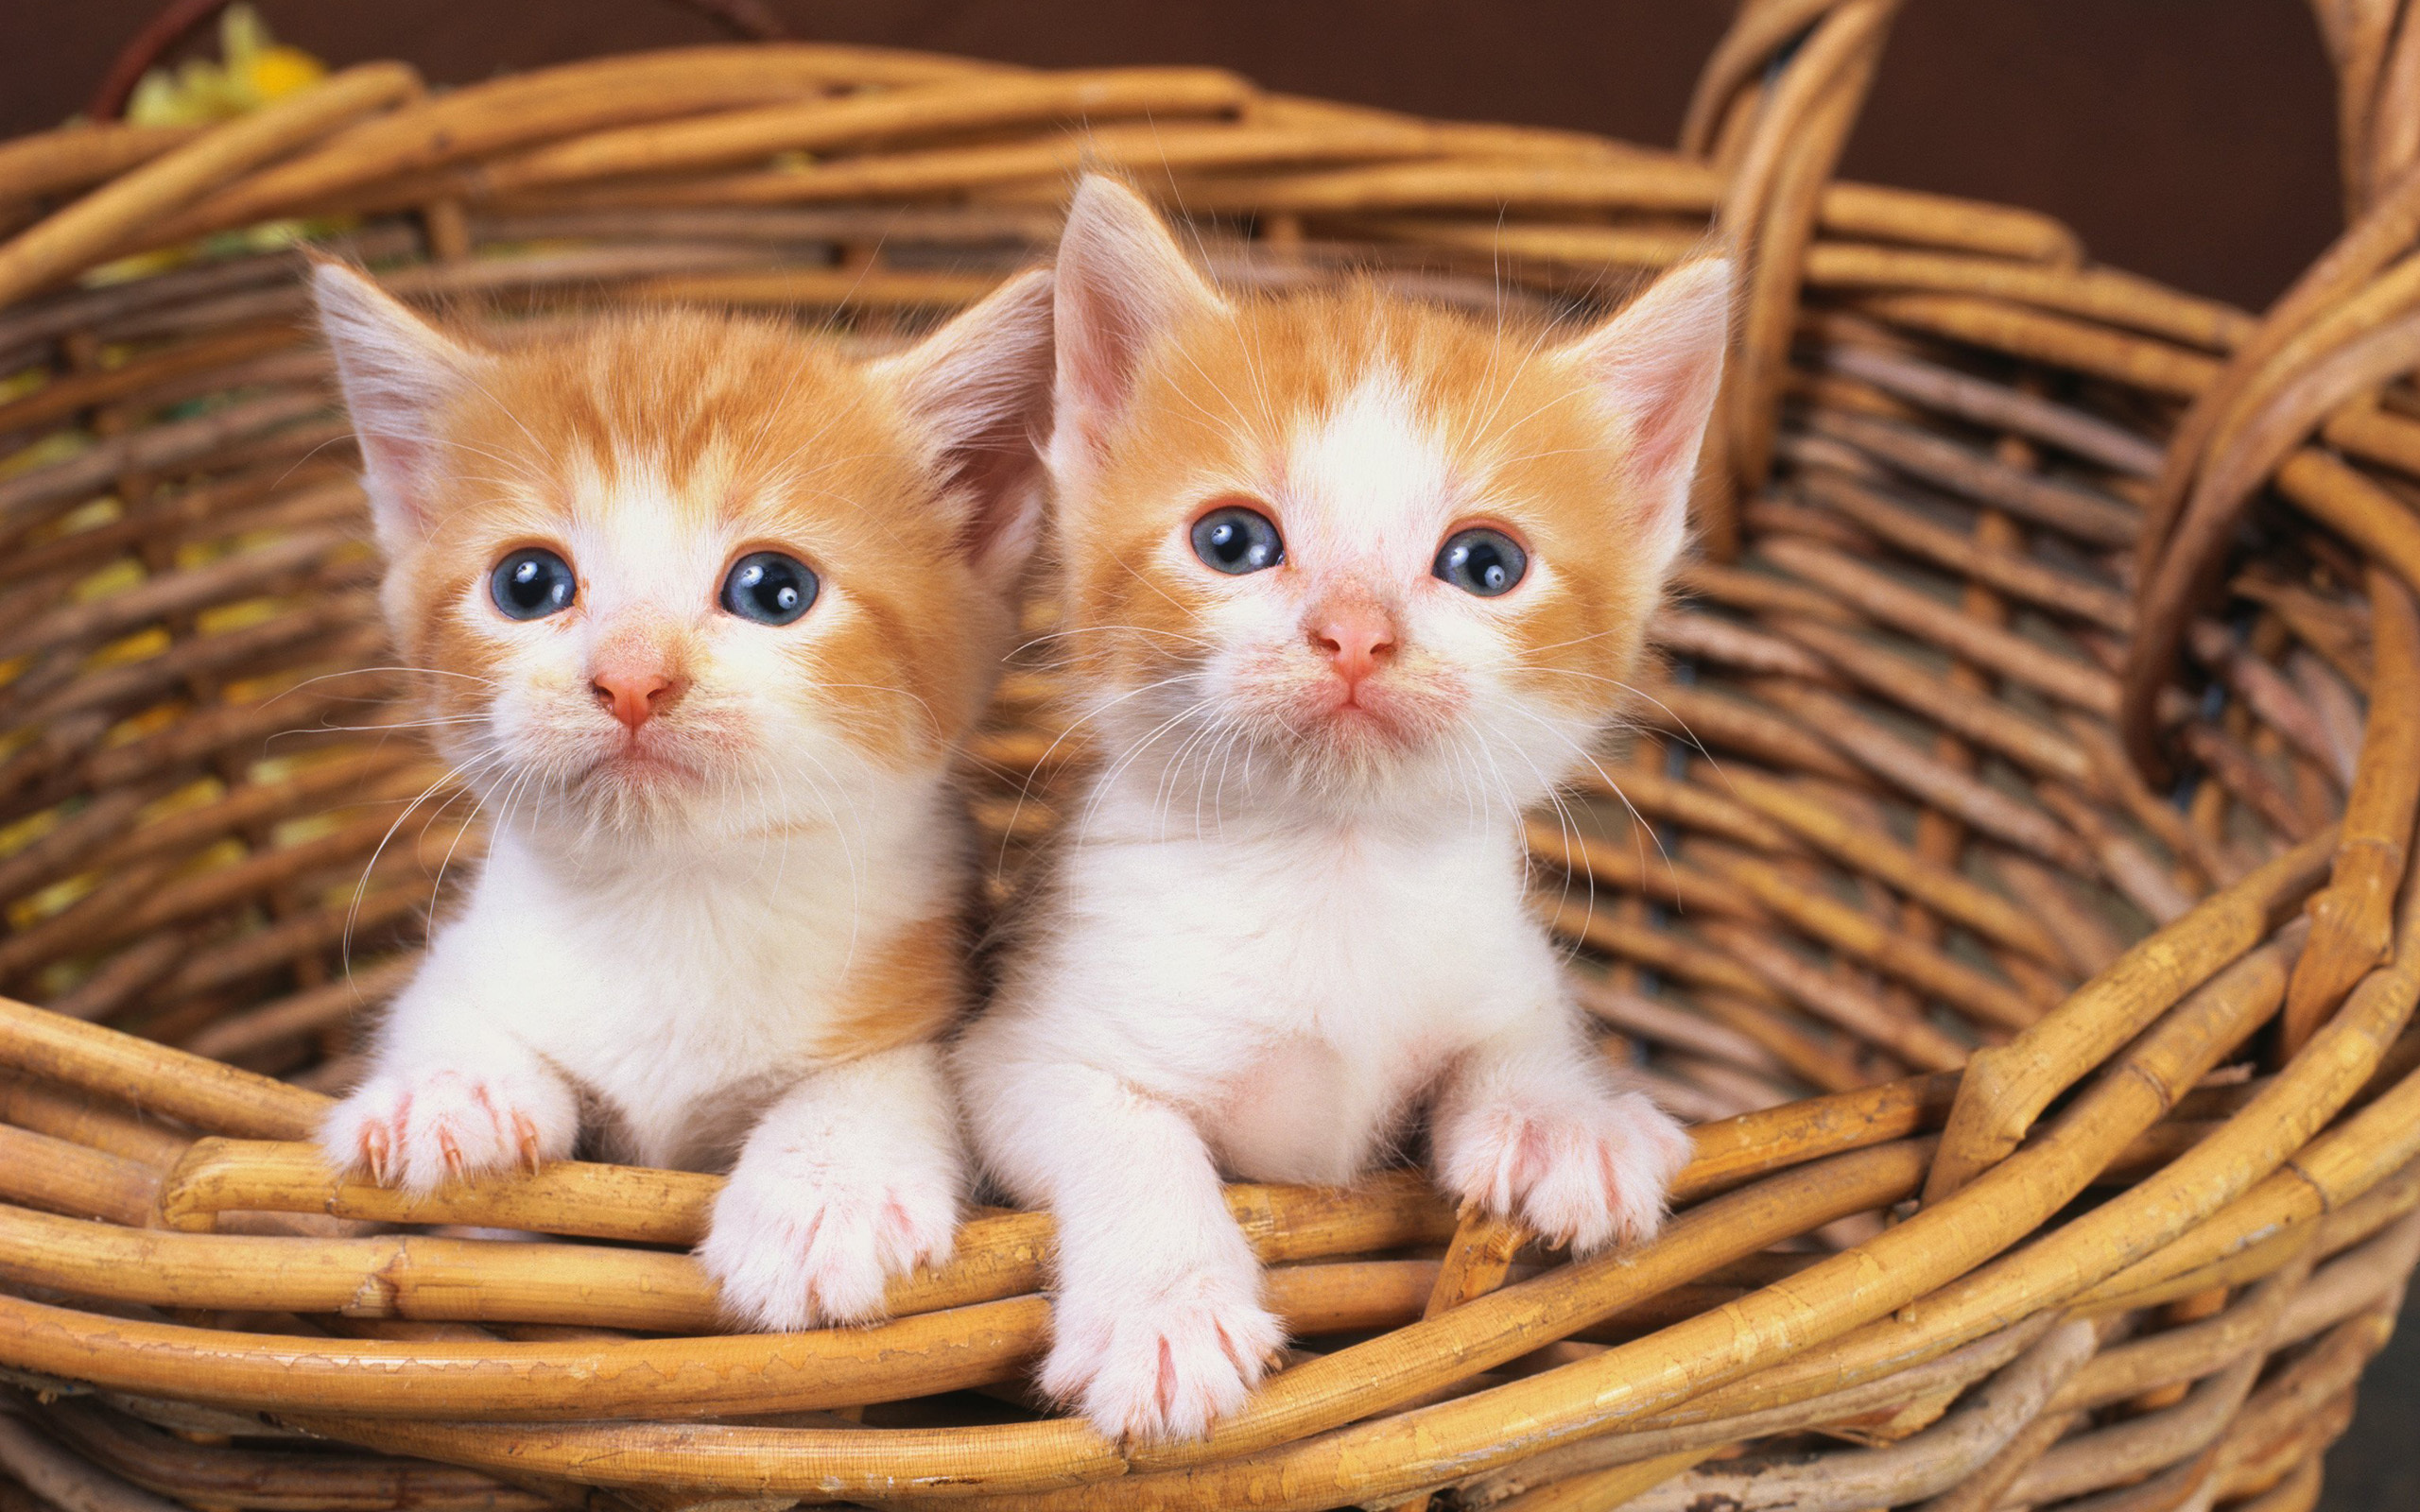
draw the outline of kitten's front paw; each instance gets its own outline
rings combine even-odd
[[[1123,1286],[1062,1295],[1054,1300],[1054,1343],[1039,1380],[1046,1394],[1075,1404],[1100,1433],[1115,1439],[1142,1442],[1204,1437],[1214,1422],[1237,1411],[1285,1340],[1281,1323],[1258,1303],[1256,1270],[1241,1278],[1195,1271],[1155,1287]]]
[[[1627,1091],[1578,1108],[1536,1108],[1499,1104],[1465,1112],[1436,1132],[1441,1179],[1452,1193],[1493,1212],[1515,1218],[1543,1238],[1584,1255],[1616,1243],[1637,1243],[1654,1235],[1662,1221],[1666,1192],[1691,1154],[1691,1140],[1678,1123],[1640,1093]]]
[[[321,1130],[322,1147],[339,1168],[365,1172],[377,1185],[428,1192],[446,1183],[518,1168],[535,1171],[544,1161],[569,1157],[577,1133],[577,1109],[567,1092],[541,1077],[513,1074],[487,1074],[443,1069],[417,1074],[377,1074],[333,1109]]]
[[[876,1174],[792,1151],[769,1159],[741,1161],[716,1203],[708,1236],[697,1252],[700,1263],[717,1280],[725,1308],[745,1326],[767,1332],[790,1332],[827,1325],[876,1321],[887,1314],[886,1283],[924,1264],[941,1264],[951,1253],[959,1212],[959,1192],[946,1174],[901,1168]]]

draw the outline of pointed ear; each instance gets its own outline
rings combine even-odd
[[[1156,212],[1128,186],[1106,176],[1089,175],[1075,193],[1058,253],[1056,417],[1051,462],[1063,479],[1075,477],[1098,462],[1131,400],[1142,362],[1158,337],[1190,315],[1227,308],[1218,292],[1192,266]]]
[[[1039,449],[1048,426],[1052,366],[1052,274],[1035,269],[1015,277],[907,352],[874,362],[870,369],[877,383],[887,386],[937,450],[949,488],[970,502],[964,538],[978,573],[1004,590],[1013,585],[1040,538],[1045,493]]]
[[[314,297],[365,462],[366,483],[380,543],[390,558],[426,535],[435,479],[442,461],[442,440],[436,430],[441,410],[491,359],[450,339],[355,269],[332,262],[319,262],[310,274]]]
[[[1702,447],[1719,390],[1729,334],[1733,264],[1716,257],[1674,266],[1619,314],[1560,352],[1563,359],[1578,368],[1621,430],[1624,470],[1642,515],[1637,535],[1659,580],[1685,541],[1687,507]]]

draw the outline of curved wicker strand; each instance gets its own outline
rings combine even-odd
[[[2017,1147],[2040,1112],[2061,1092],[2096,1068],[2174,1001],[2259,942],[2286,911],[2297,906],[2319,881],[2319,870],[2333,854],[2335,835],[2320,835],[2203,902],[2166,931],[2134,947],[2120,960],[2010,1044],[1979,1051],[1969,1060],[1926,1194],[1928,1203],[1951,1194]]]
[[[316,1146],[204,1139],[181,1151],[160,1188],[160,1217],[169,1227],[206,1232],[216,1214],[227,1211],[323,1212],[370,1221],[516,1228],[648,1244],[697,1243],[722,1180],[718,1177],[574,1161],[553,1162],[535,1175],[512,1174],[420,1195],[395,1192],[332,1172]],[[1906,1137],[1936,1126],[1947,1111],[1955,1077],[1931,1076],[1794,1102],[1699,1126],[1691,1163],[1674,1181],[1681,1201],[1714,1193],[1789,1165]],[[72,1025],[66,1034],[39,1038],[0,1036],[0,1061],[201,1122],[210,1117],[288,1120],[307,1133],[332,1104],[315,1093],[278,1083],[277,1113],[230,1100],[260,1090],[259,1082],[225,1067],[228,1092],[204,1101],[180,1088],[190,1064],[216,1065],[172,1050]],[[1236,1185],[1237,1217],[1251,1228],[1274,1230],[1374,1223],[1383,1231],[1441,1222],[1442,1210],[1415,1173],[1395,1171],[1364,1181],[1350,1206],[1340,1207],[1315,1190]],[[0,1026],[9,1023],[11,1008],[37,1017],[41,1012],[0,1000]],[[1034,1228],[1016,1244],[1041,1245],[1046,1229]]]
[[[2349,229],[2272,309],[2262,327],[2187,413],[2152,491],[2146,528],[2137,547],[2148,630],[2131,650],[2120,727],[2131,758],[2147,773],[2163,768],[2148,705],[2176,649],[2182,620],[2206,587],[2214,541],[2231,522],[2253,484],[2213,485],[2207,473],[2221,456],[2244,459],[2236,435],[2256,409],[2274,417],[2282,393],[2308,381],[2310,367],[2331,359],[2326,349],[2364,339],[2370,327],[2420,299],[2420,261],[2380,277],[2389,260],[2411,248],[2420,219],[2420,116],[2388,130],[2405,145],[2392,147],[2373,135],[2383,96],[2393,95],[2397,121],[2420,106],[2411,94],[2420,65],[2388,66],[2420,45],[2420,27],[2403,26],[2402,7],[2391,3],[2336,8],[2322,0],[2316,7],[2338,70]],[[2200,528],[2192,539],[2178,539],[2198,512]]]
[[[2337,79],[2339,172],[2349,220],[2358,218],[2373,184],[2369,171],[2369,125],[2377,85],[2394,32],[2401,0],[2309,0]]]
[[[1660,1457],[1685,1449],[1713,1448],[1770,1435],[1792,1433],[1821,1424],[1849,1421],[1907,1400],[1956,1394],[1989,1375],[2035,1344],[2061,1320],[2046,1314],[1919,1365],[1898,1381],[1866,1383],[1795,1402],[1666,1426],[1651,1417],[1632,1431],[1604,1433],[1532,1457],[1516,1466],[1468,1479],[1458,1487],[1467,1505],[1487,1509],[1528,1490],[1607,1468]]]
[[[2370,113],[2367,131],[2364,191],[2390,180],[2397,172],[2420,159],[2420,29],[2411,26],[2411,11],[2407,5],[2398,19],[2392,51],[2378,76],[2377,100]]]
[[[69,126],[0,144],[0,204],[16,205],[64,191],[78,190],[111,180],[192,140],[204,129],[186,126],[144,127],[113,124]]]
[[[1003,1381],[1046,1339],[1046,1308],[1039,1297],[1027,1297],[908,1316],[873,1329],[796,1334],[533,1343],[302,1341],[96,1317],[0,1297],[0,1349],[26,1368],[180,1400],[253,1404],[268,1410],[402,1417],[461,1415],[517,1421],[800,1411],[958,1389]],[[1294,1389],[1262,1393],[1263,1407],[1227,1431],[1247,1440],[1295,1410],[1329,1426],[1479,1370],[1724,1263],[1850,1212],[1888,1204],[1914,1189],[1928,1143],[1903,1142],[1834,1158],[1710,1202],[1654,1246],[1544,1274],[1343,1352]],[[1063,1424],[991,1434],[1004,1466],[1037,1439],[1055,1441]],[[1343,1329],[1370,1326],[1367,1303],[1333,1322]],[[1415,1313],[1432,1277],[1424,1273],[1402,1305]],[[1282,1304],[1291,1272],[1271,1272],[1274,1297]],[[1417,1348],[1433,1334],[1458,1347],[1433,1351]],[[252,1285],[232,1272],[223,1286]]]
[[[2344,1209],[2420,1160],[2420,1073],[2406,1076],[2393,1091],[2297,1153],[2285,1168],[2268,1177],[2162,1250],[2108,1279],[2085,1299],[2090,1303],[2107,1303],[2165,1286],[2176,1278],[2219,1263],[2284,1231]]]
[[[208,1059],[73,1021],[21,1003],[0,997],[0,1064],[101,1094],[131,1107],[154,1109],[208,1129],[262,1137],[308,1138],[330,1104],[317,1093]]]
[[[719,1429],[567,1430],[531,1435],[528,1448],[507,1450],[507,1437],[493,1431],[451,1424],[436,1435],[357,1421],[339,1424],[321,1421],[317,1425],[339,1436],[392,1447],[410,1447],[484,1464],[502,1465],[506,1454],[530,1454],[523,1463],[562,1466],[611,1448],[614,1454],[602,1472],[607,1484],[628,1484],[623,1477],[684,1469],[692,1473],[712,1467],[714,1483],[779,1491],[807,1488],[818,1474],[833,1477],[847,1494],[864,1495],[865,1475],[843,1459],[845,1440],[829,1434],[769,1430],[746,1435]],[[1884,1190],[1902,1189],[1913,1175],[1901,1151],[1844,1158],[1807,1185],[1837,1184],[1836,1200],[1844,1204]],[[1526,1312],[1534,1283],[1482,1298],[1491,1314]],[[1347,1414],[1370,1394],[1364,1385],[1353,1396],[1327,1400],[1326,1416]],[[1322,1392],[1352,1386],[1353,1370],[1330,1371],[1320,1384]],[[968,1486],[979,1494],[1003,1494],[1008,1487],[994,1483]],[[972,1463],[961,1465],[961,1472],[986,1482],[990,1479]],[[925,1494],[959,1493],[959,1486],[924,1487]],[[1171,1452],[1185,1460],[1203,1453],[1200,1447]]]
[[[172,213],[233,179],[352,121],[420,93],[418,75],[402,63],[370,63],[349,69],[245,117],[223,124],[151,161],[0,246],[0,306],[9,304],[70,276],[123,247],[147,222]]]
[[[1860,108],[1899,0],[1837,0],[1803,41],[1790,43],[1788,64],[1756,106],[1717,217],[1717,233],[1737,260],[1742,315],[1726,369],[1692,511],[1704,550],[1717,560],[1729,560],[1738,550],[1737,496],[1764,483],[1777,411],[1780,369],[1794,321],[1804,249],[1812,235],[1821,196]],[[1749,14],[1759,22],[1790,7],[1767,7]]]
[[[2296,280],[2250,335],[2238,345],[2216,382],[2205,387],[2181,420],[2166,452],[2147,506],[2143,530],[2136,542],[2137,570],[2147,574],[2161,557],[2215,432],[2246,403],[2246,393],[2311,327],[2410,248],[2420,232],[2420,171],[2408,170],[2394,180],[2377,203]]]
[[[1899,0],[1841,0],[1796,49],[1777,84],[1768,92],[1734,170],[1717,221],[1717,233],[1739,260],[1740,322],[1719,408],[1730,470],[1741,490],[1752,492],[1765,481],[1781,376],[1796,315],[1799,272],[1814,228],[1816,201],[1857,119]],[[1721,560],[1736,552],[1737,524],[1707,523],[1708,550]]]
[[[2382,184],[2411,163],[2420,145],[2411,115],[2416,40],[2405,0],[2312,0],[2312,7],[2338,77],[2340,171],[2350,220],[2359,218]]]
[[[457,163],[529,146],[703,112],[735,110],[818,95],[835,88],[866,85],[908,87],[1012,70],[934,55],[825,43],[777,43],[753,45],[715,45],[589,60],[459,88],[332,136],[316,149],[225,188],[164,228],[180,238],[313,208],[361,186],[424,175]]]
[[[485,163],[477,170],[480,192],[496,196],[589,179],[726,167],[786,151],[819,152],[903,137],[1074,120],[1092,122],[1139,116],[1164,120],[1232,112],[1251,103],[1257,94],[1247,81],[1219,70],[1122,68],[944,81],[819,100],[725,112],[694,122],[598,132]]]
[[[2097,1344],[2094,1329],[2087,1324],[2068,1323],[2054,1329],[1983,1383],[1961,1409],[1912,1438],[1886,1447],[1824,1457],[1795,1469],[1755,1465],[1740,1470],[1696,1471],[1674,1479],[1627,1504],[1643,1512],[1681,1512],[1708,1505],[1750,1509],[1787,1507],[1806,1512],[1857,1512],[1885,1498],[1927,1497],[1975,1474],[2041,1414],[2050,1398],[2090,1361]]]
[[[2374,567],[2368,575],[2375,679],[2361,749],[2345,809],[2343,836],[2327,886],[2311,901],[2311,936],[2290,983],[2281,1027],[2281,1049],[2287,1056],[2301,1048],[2326,1014],[2367,971],[2383,961],[2391,949],[2394,894],[2406,868],[2420,789],[2412,775],[2420,770],[2420,610],[2408,587],[2385,570]]]
[[[1687,108],[1679,139],[1680,151],[1696,158],[1712,157],[1724,122],[1737,104],[1790,48],[1794,47],[1839,0],[1749,0],[1738,8],[1731,25],[1703,65]]]
[[[2339,1013],[2252,1105],[2270,1117],[2234,1120],[2146,1181],[2027,1249],[2006,1256],[1941,1289],[1912,1321],[1890,1320],[1873,1325],[1807,1361],[1804,1368],[1819,1380],[1858,1379],[1912,1342],[1981,1336],[2009,1305],[2067,1302],[2126,1266],[2160,1249],[2275,1170],[2354,1095],[2379,1060],[2387,1039],[2408,1022],[2420,989],[2420,908],[2407,892],[2398,922],[2397,955],[2393,965],[2371,974]],[[1972,1192],[2032,1153],[2030,1145],[1963,1191]],[[2079,1102],[2060,1122],[2072,1128],[2084,1106]],[[2253,1026],[2239,1022],[2228,1032],[2246,1033]],[[2109,1091],[2104,1079],[2093,1095]],[[2274,985],[2282,999],[2282,971]]]
[[[2411,310],[2343,343],[2271,391],[2202,473],[2162,556],[2146,581],[2141,599],[2142,612],[2122,678],[2121,733],[2140,768],[2155,772],[2160,758],[2152,730],[2156,694],[2184,641],[2187,619],[2211,588],[2226,536],[2261,485],[2329,414],[2386,381],[2420,367],[2420,310]],[[2420,276],[2411,279],[2413,296],[2420,299]],[[2420,257],[2410,265],[2420,275]]]

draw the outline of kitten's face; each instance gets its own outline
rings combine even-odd
[[[1059,483],[1068,644],[1105,743],[1186,806],[1205,788],[1230,813],[1246,771],[1260,799],[1282,789],[1327,807],[1519,805],[1568,775],[1620,706],[1680,535],[1687,485],[1719,372],[1729,276],[1720,264],[1676,276],[1624,317],[1575,343],[1407,303],[1365,287],[1339,295],[1230,304],[1202,284],[1146,210],[1121,189],[1086,187],[1061,260],[1059,421],[1051,459]]]
[[[1047,382],[1047,286],[1026,281],[906,357],[862,365],[785,327],[690,314],[627,315],[546,345],[490,353],[447,340],[342,269],[320,271],[320,301],[366,452],[382,542],[390,557],[384,599],[404,663],[417,670],[437,741],[508,823],[522,819],[629,837],[765,833],[834,824],[892,780],[929,777],[981,710],[1008,620],[1009,588],[1032,529],[1033,478],[1013,465]]]

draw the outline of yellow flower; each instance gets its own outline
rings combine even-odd
[[[279,44],[267,47],[251,59],[244,74],[251,93],[261,101],[276,99],[320,80],[327,72],[325,65],[309,54],[290,45]]]
[[[221,62],[191,59],[173,70],[155,66],[139,80],[127,104],[124,117],[136,125],[199,126],[233,118],[318,82],[328,71],[319,59],[298,48],[274,42],[258,13],[240,2],[223,11],[220,26]],[[135,254],[87,271],[82,283],[96,285],[144,277],[182,265],[193,255],[194,246],[182,246]],[[308,230],[304,222],[282,221],[250,229],[238,234],[246,245],[266,248],[288,243]]]
[[[274,42],[255,10],[241,3],[230,6],[220,19],[221,63],[191,59],[174,71],[154,67],[138,83],[125,110],[128,120],[144,125],[196,125],[232,118],[317,81],[326,74],[324,63],[302,50]]]

